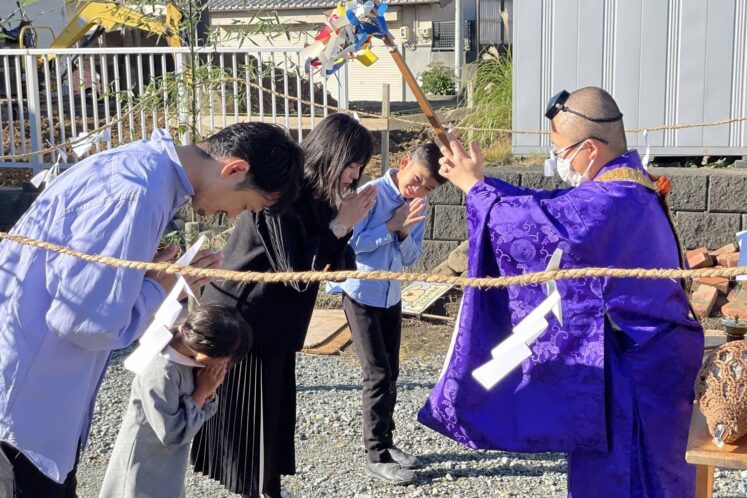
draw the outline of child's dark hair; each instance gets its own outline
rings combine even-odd
[[[273,124],[251,122],[233,124],[221,130],[199,143],[201,151],[207,158],[236,157],[244,160],[251,166],[245,181],[239,185],[239,189],[257,189],[270,194],[278,194],[278,202],[269,209],[279,212],[294,202],[300,191],[303,177],[303,153],[300,147],[284,128]]]
[[[185,322],[177,328],[176,334],[185,346],[197,353],[201,353],[214,358],[231,358],[233,362],[242,359],[249,351],[253,342],[253,332],[251,327],[235,307],[215,304],[199,305],[188,316]]]
[[[427,168],[432,177],[436,180],[439,185],[445,184],[448,180],[439,173],[440,167],[439,160],[442,156],[439,147],[433,142],[429,142],[422,145],[411,154],[411,161],[422,165]]]
[[[353,163],[358,163],[365,167],[370,160],[373,152],[373,140],[370,132],[356,120],[347,114],[337,113],[329,116],[323,120],[304,138],[303,145],[305,165],[304,174],[306,181],[314,190],[315,198],[327,200],[333,207],[339,205],[345,195],[340,184],[340,177],[344,169]],[[357,187],[357,179],[350,187],[353,192]]]

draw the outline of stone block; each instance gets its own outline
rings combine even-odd
[[[685,249],[700,247],[719,247],[733,241],[735,233],[740,230],[741,218],[739,214],[708,213],[684,212],[675,212],[675,219],[682,244]]]
[[[455,241],[424,241],[423,246],[423,255],[417,264],[412,267],[412,272],[425,272],[436,267],[441,263],[448,259],[450,252],[454,250],[459,244]]]
[[[424,232],[424,240],[432,240],[433,236],[434,210],[434,206],[428,206],[426,212],[426,216]]]
[[[440,264],[435,267],[435,268],[428,270],[429,272],[437,275],[452,276],[456,275],[450,266],[448,262],[449,261],[445,261]]]
[[[460,206],[450,206],[440,205],[435,207],[435,212],[433,226],[433,233],[432,238],[435,240],[448,240],[463,241],[467,238],[466,215],[466,211],[464,207]]]
[[[673,175],[668,177],[671,181],[671,193],[669,198],[670,206],[673,210],[698,211],[702,211],[706,210],[707,204],[707,176],[703,175]]]
[[[747,212],[747,206],[745,203],[745,192],[747,192],[747,175],[725,174],[712,174],[709,181],[708,198],[708,210],[711,212],[736,212],[743,213]]]
[[[742,217],[741,231],[742,230],[747,230],[747,214],[743,214]]]
[[[465,241],[453,251],[450,254],[447,261],[450,267],[455,273],[460,274],[467,271],[468,265],[468,242]]]
[[[428,196],[428,202],[433,205],[441,204],[454,205],[460,205],[463,201],[463,195],[461,191],[451,183],[447,182],[438,188]]]
[[[544,177],[542,170],[535,170],[537,171],[521,172],[521,185],[529,188],[543,190],[554,190],[569,187],[556,175],[549,177]]]
[[[521,185],[521,174],[517,171],[503,167],[487,167],[484,171],[486,177],[491,177],[500,179],[508,183],[515,185]]]

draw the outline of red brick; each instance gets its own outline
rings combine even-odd
[[[728,267],[738,267],[739,253],[735,252],[736,253],[730,253],[717,256],[718,264]]]
[[[692,295],[691,299],[693,308],[698,316],[702,318],[709,316],[716,302],[718,292],[715,287],[705,285],[701,285]]]
[[[740,251],[735,243],[730,243],[716,250],[710,252],[709,254],[714,257],[719,255],[731,253]]]
[[[710,257],[705,249],[699,249],[695,250],[686,252],[686,258],[690,269],[696,269],[708,267],[713,266],[714,262],[713,258]]]
[[[736,318],[740,320],[747,320],[747,302],[737,301],[731,301],[726,304],[721,308],[721,312],[723,316],[728,317],[732,317]]]
[[[700,285],[705,285],[713,287],[717,289],[721,293],[726,294],[728,291],[730,282],[729,278],[723,277],[705,277],[696,279],[696,282]]]
[[[686,257],[689,258],[694,255],[704,253],[702,254],[706,254],[708,253],[708,249],[704,247],[700,247],[702,248],[698,248],[690,250],[685,253]]]

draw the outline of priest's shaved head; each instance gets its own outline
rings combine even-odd
[[[568,159],[571,165],[565,173],[559,169],[558,173],[569,183],[574,186],[583,181],[593,179],[602,167],[611,160],[627,152],[627,146],[622,114],[612,96],[606,90],[596,87],[585,87],[570,93],[563,91],[555,95],[549,102],[545,115],[551,122],[551,138],[554,151],[561,162]]]
[[[612,96],[606,91],[597,87],[585,87],[571,93],[565,105],[570,109],[579,113],[565,112],[559,113],[552,123],[560,131],[575,141],[591,137],[601,138],[607,141],[611,152],[619,156],[628,150],[626,140],[621,112]],[[619,118],[613,121],[595,121],[599,119],[607,119]],[[586,118],[591,117],[594,121]],[[584,117],[578,115],[583,113]]]

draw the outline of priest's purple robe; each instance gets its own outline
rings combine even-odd
[[[604,277],[557,281],[562,298],[563,325],[548,313],[549,328],[531,346],[532,356],[489,391],[472,378],[471,372],[491,359],[491,350],[510,335],[514,326],[547,297],[542,284],[487,290],[467,288],[444,371],[418,417],[423,424],[471,448],[527,452],[567,452],[569,460],[569,497],[688,497],[694,494],[694,469],[684,459],[693,398],[693,384],[703,353],[703,328],[691,314],[686,294],[679,281]],[[467,197],[470,277],[509,276],[544,270],[556,247],[564,250],[560,268],[608,267],[613,268],[678,268],[680,263],[675,236],[657,193],[634,181],[589,181],[576,188],[552,191],[536,191],[489,178],[473,187]],[[595,179],[621,167],[644,172],[637,151],[630,151],[604,166]]]

